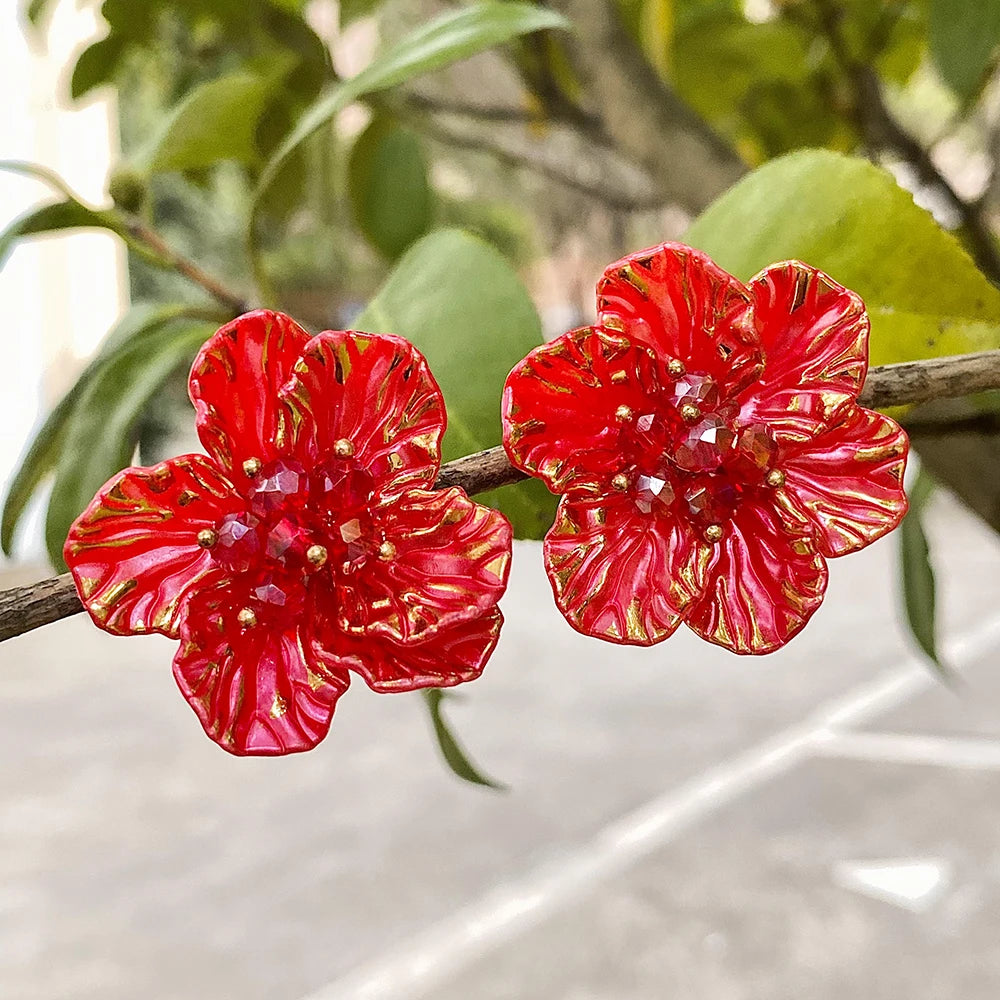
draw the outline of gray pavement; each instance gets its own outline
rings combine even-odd
[[[873,998],[996,1000],[1000,985],[1000,547],[994,537],[945,499],[931,516],[948,649],[966,680],[958,692],[941,687],[913,656],[897,618],[893,540],[832,564],[829,597],[809,628],[784,651],[757,661],[730,656],[684,633],[651,650],[620,649],[576,636],[553,608],[535,544],[517,546],[502,642],[484,678],[447,706],[455,727],[483,767],[512,786],[506,795],[472,789],[451,778],[437,759],[418,697],[372,695],[358,683],[340,704],[329,739],[314,753],[280,760],[235,760],[209,744],[173,685],[169,667],[172,644],[159,638],[112,640],[78,617],[0,646],[0,996],[4,1000],[236,1000],[508,1000],[700,1000]]]

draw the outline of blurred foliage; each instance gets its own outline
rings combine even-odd
[[[41,168],[9,163],[4,168],[36,172],[54,189],[56,199],[25,214],[0,236],[0,260],[23,238],[95,225],[117,233],[128,245],[134,306],[35,437],[5,501],[2,541],[6,551],[30,496],[54,479],[47,522],[48,550],[57,564],[66,525],[104,478],[141,451],[156,458],[150,414],[211,324],[229,317],[238,301],[279,306],[313,326],[365,325],[409,336],[428,356],[449,400],[448,458],[499,442],[498,400],[505,371],[542,338],[539,317],[522,280],[538,254],[566,279],[563,302],[576,303],[576,277],[566,272],[567,246],[586,245],[587,266],[678,233],[677,212],[654,198],[660,172],[614,126],[658,110],[709,149],[735,150],[749,173],[726,193],[709,188],[687,237],[743,278],[778,258],[803,257],[864,294],[873,314],[873,361],[881,363],[1000,345],[1000,261],[993,221],[1000,216],[1000,185],[992,180],[1000,147],[1000,87],[997,83],[1000,0],[610,0],[602,51],[587,55],[587,37],[561,15],[590,7],[568,0],[544,5],[498,0],[449,4],[420,0],[103,0],[101,33],[75,58],[69,89],[80,100],[109,83],[117,88],[123,158],[110,177],[108,205],[88,206]],[[933,657],[933,580],[915,513],[903,541],[907,604],[917,641]],[[507,488],[485,498],[508,512],[521,536],[539,537],[550,521],[553,499],[536,483]],[[614,93],[595,89],[594,63],[639,67]],[[938,477],[962,493],[963,477],[993,475],[1000,509],[1000,470],[934,467]],[[61,0],[26,0],[27,30],[40,31]],[[341,70],[349,40],[375,56],[357,73]],[[661,134],[665,169],[699,171],[697,164],[673,156],[674,135]],[[940,163],[960,174],[979,162],[981,179],[952,186]],[[946,232],[884,169],[902,178],[953,232]],[[622,177],[646,179],[627,211]],[[660,133],[664,118],[653,116],[646,132]]]

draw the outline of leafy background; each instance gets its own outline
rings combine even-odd
[[[117,87],[122,159],[110,176],[105,204],[87,205],[58,178],[31,164],[2,165],[46,180],[53,196],[0,234],[0,263],[23,238],[90,227],[111,230],[128,245],[132,306],[29,444],[3,506],[2,546],[9,553],[30,498],[51,481],[45,532],[52,563],[59,569],[66,528],[98,486],[137,455],[145,463],[172,451],[168,438],[186,423],[182,373],[209,331],[250,304],[278,306],[315,328],[357,326],[407,335],[426,353],[449,401],[448,459],[499,442],[498,393],[508,369],[536,343],[593,316],[593,283],[605,263],[632,249],[683,237],[744,279],[773,260],[803,258],[864,295],[872,314],[875,364],[1000,346],[1000,172],[999,0],[552,0],[548,3],[405,0],[103,0],[103,29],[70,68],[69,88],[82,103],[101,87]],[[923,468],[899,549],[904,608],[919,646],[935,663],[933,570],[919,518],[935,476],[1000,531],[1000,444],[995,396],[916,408],[906,416]],[[525,483],[486,496],[510,516],[520,537],[539,538],[551,519],[553,500],[539,484]],[[29,0],[24,30],[40,34],[58,0]],[[441,738],[447,758],[465,777],[460,746]],[[445,725],[436,700],[429,704],[439,739]],[[370,49],[374,54],[358,72],[356,54]]]

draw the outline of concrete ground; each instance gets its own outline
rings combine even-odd
[[[440,764],[417,696],[375,696],[357,683],[341,703],[329,738],[315,753],[278,760],[236,760],[211,745],[173,686],[168,640],[106,638],[80,616],[0,646],[0,993],[3,1000],[605,1000],[897,1000],[996,1000],[1000,986],[1000,548],[989,533],[944,498],[931,511],[946,650],[965,680],[958,691],[942,687],[913,654],[898,620],[893,539],[832,565],[829,597],[809,628],[783,652],[757,661],[734,657],[681,633],[653,650],[621,649],[576,636],[554,610],[535,544],[516,550],[504,638],[484,678],[448,707],[454,726],[483,768],[512,786],[504,795],[458,783]]]

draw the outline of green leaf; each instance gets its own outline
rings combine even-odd
[[[275,87],[276,79],[273,75],[264,76],[247,72],[235,72],[197,85],[183,100],[171,114],[166,124],[152,145],[140,158],[139,163],[154,173],[203,169],[223,160],[230,160],[253,166],[260,160],[255,138],[257,125]]]
[[[115,473],[131,463],[138,438],[138,421],[145,407],[171,374],[190,359],[215,328],[202,321],[169,324],[156,329],[156,335],[134,336],[107,357],[84,384],[65,429],[65,444],[61,451],[46,520],[46,543],[53,566],[63,568],[62,548],[71,523],[82,512],[98,489]]]
[[[54,0],[30,0],[25,9],[25,14],[30,24],[37,28],[49,8],[53,5]]]
[[[34,178],[46,184],[63,195],[69,200],[80,201],[80,199],[60,176],[52,170],[42,165],[27,161],[13,160],[0,160],[0,171],[13,173]]]
[[[353,214],[358,227],[370,243],[388,258],[395,259],[430,227],[434,209],[434,201],[422,148],[416,136],[384,117],[376,117],[359,137],[353,147],[348,166],[348,186]]]
[[[87,365],[74,384],[53,409],[37,432],[20,462],[5,498],[0,525],[0,547],[5,554],[11,555],[14,533],[28,503],[43,480],[56,468],[65,443],[66,429],[82,392],[107,359],[134,340],[146,342],[157,335],[161,328],[172,321],[192,314],[191,307],[184,305],[166,305],[136,304],[109,332],[94,359]]]
[[[980,89],[1000,38],[1000,0],[931,0],[928,27],[931,54],[944,81],[963,99],[969,99]]]
[[[115,213],[90,208],[75,200],[66,200],[45,205],[31,210],[12,222],[0,235],[0,268],[4,264],[17,242],[23,238],[51,233],[69,229],[88,228],[103,228],[119,234],[121,226]]]
[[[78,99],[97,87],[112,82],[126,48],[126,39],[116,33],[112,33],[88,46],[78,57],[73,70],[70,85],[71,97]]]
[[[450,694],[439,689],[425,689],[422,693],[430,715],[436,738],[444,760],[455,775],[468,782],[501,791],[508,790],[506,786],[486,776],[473,765],[464,750],[452,734],[441,712],[441,702]]]
[[[339,18],[340,28],[343,29],[355,21],[371,14],[381,5],[382,0],[340,0],[339,9]]]
[[[686,241],[708,252],[720,265],[744,280],[776,260],[799,259],[824,270],[839,282],[859,293],[867,304],[872,324],[871,363],[875,365],[1000,347],[1000,292],[980,273],[954,236],[943,231],[887,173],[865,161],[816,150],[788,155],[757,169],[724,194],[697,219],[686,235]]]
[[[448,403],[448,427],[442,447],[445,461],[501,443],[499,402],[506,377],[519,360],[542,341],[540,321],[531,299],[513,269],[496,250],[472,235],[458,230],[436,230],[415,244],[401,259],[382,288],[356,322],[358,330],[394,333],[410,340],[424,353]],[[552,523],[556,500],[539,481],[533,480],[480,495],[479,500],[502,511],[511,520],[517,538],[540,538]]]
[[[936,612],[935,575],[930,559],[929,547],[922,521],[923,510],[934,489],[934,480],[921,467],[908,493],[910,508],[899,529],[899,546],[901,578],[906,616],[911,633],[921,649],[940,672],[946,670],[937,652],[936,639]]]
[[[262,174],[257,189],[258,198],[274,178],[284,159],[314,132],[331,121],[338,112],[358,98],[393,87],[525,34],[544,29],[567,27],[566,19],[555,12],[526,3],[486,0],[467,7],[445,13],[417,29],[377,56],[367,68],[355,76],[328,89],[306,111],[270,160]]]

